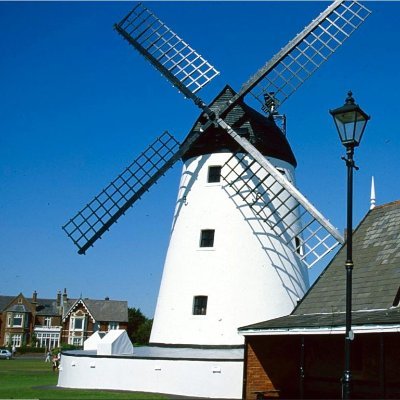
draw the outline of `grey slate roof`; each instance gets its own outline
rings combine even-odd
[[[81,300],[85,305],[90,313],[96,321],[105,321],[124,322],[128,322],[128,305],[127,301],[107,300],[78,299],[68,299],[68,305],[66,315],[71,311],[71,307],[74,307],[77,301]]]
[[[5,309],[16,296],[8,296],[0,295],[0,312],[3,312]]]
[[[96,321],[103,321],[128,322],[128,305],[127,301],[105,300],[100,300],[82,299],[89,311]],[[50,316],[55,316],[60,315],[56,303],[56,299],[49,299],[37,298],[36,313],[37,315]],[[17,312],[31,312],[23,305],[19,304],[15,304],[10,307],[8,307],[12,301],[17,297],[15,296],[4,296],[0,295],[0,312],[8,311]],[[67,301],[65,313],[69,313],[70,309],[79,299],[68,299]]]
[[[37,308],[36,306],[37,315],[55,316],[60,314],[59,313],[59,312],[56,305],[56,300],[54,299],[44,299],[38,298],[37,301]]]
[[[11,312],[22,313],[26,313],[31,311],[27,309],[25,305],[21,304],[14,304],[6,309],[5,311]]]
[[[297,165],[295,157],[285,136],[277,126],[272,118],[268,118],[255,110],[240,100],[235,106],[223,119],[240,134],[247,138],[263,155],[272,157],[289,162],[293,166]],[[182,157],[184,161],[188,159],[199,155],[222,152],[227,150],[231,152],[242,151],[239,145],[220,127],[212,127],[203,134]],[[216,97],[211,103],[209,107],[214,111],[222,107],[235,95],[235,91],[231,87],[227,85]],[[207,122],[204,116],[200,116],[189,133],[188,137],[194,132],[198,132],[201,126]]]
[[[400,200],[370,210],[353,234],[353,259],[354,263],[353,276],[352,317],[354,325],[383,324],[400,324],[400,309],[398,304],[394,304],[399,291],[400,283]],[[336,326],[343,326],[345,313],[345,285],[346,275],[345,271],[346,245],[344,245],[290,315],[240,328],[243,333],[247,330],[258,330]]]
[[[90,310],[94,318],[98,321],[104,321],[127,322],[128,320],[128,306],[126,301],[106,300],[89,300],[84,300],[86,305]]]
[[[56,307],[56,299],[42,299],[38,298],[36,307],[37,315],[43,315],[54,316],[59,314]],[[9,308],[9,304],[18,296],[6,296],[0,295],[0,312],[8,311],[13,312],[31,312],[23,305],[19,304],[15,304]]]

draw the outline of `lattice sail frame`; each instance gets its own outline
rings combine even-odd
[[[253,158],[244,153],[233,154],[222,168],[222,178],[227,184],[226,188],[230,195],[237,196],[250,208],[258,220],[264,221],[306,266],[310,268],[341,243],[343,243],[343,239],[336,230],[327,220],[322,222],[312,211],[309,204],[302,204],[297,197],[291,193],[280,183],[262,166]],[[291,185],[288,180],[287,185]]]
[[[123,36],[145,57],[158,69],[167,76],[175,86],[182,91],[182,86],[193,94],[201,89],[220,73],[203,57],[190,46],[148,9],[140,3],[119,23],[115,25],[115,29]],[[185,89],[183,94],[187,95]]]
[[[269,112],[273,111],[266,106],[264,97],[272,94],[275,102],[273,112],[296,91],[355,31],[366,19],[372,12],[356,1],[337,0],[333,3],[315,19],[300,33],[283,48],[245,83],[232,102],[249,94],[259,101],[264,111]]]
[[[178,159],[175,155],[179,148],[179,142],[168,132],[164,132],[120,174],[90,202],[63,226],[63,229],[79,249],[78,254],[85,254],[86,251],[106,230],[123,214],[150,188],[160,176],[166,172]]]

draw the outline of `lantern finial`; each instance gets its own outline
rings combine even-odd
[[[355,101],[352,95],[353,95],[352,91],[350,89],[348,92],[348,95],[345,101],[346,104],[355,104]]]

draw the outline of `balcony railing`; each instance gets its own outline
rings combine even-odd
[[[57,332],[61,331],[62,327],[60,326],[53,326],[41,325],[37,325],[34,327],[34,331],[44,331]]]

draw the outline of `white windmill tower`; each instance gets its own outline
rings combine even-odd
[[[82,254],[177,161],[182,159],[184,163],[168,252],[164,269],[151,338],[152,343],[173,345],[234,346],[244,343],[237,333],[239,326],[289,313],[308,286],[307,269],[344,240],[342,236],[296,188],[294,172],[296,162],[286,138],[273,121],[277,109],[354,32],[371,12],[355,1],[338,0],[333,3],[248,80],[237,93],[227,85],[209,106],[195,94],[217,75],[218,71],[143,5],[139,4],[114,28],[185,96],[201,109],[202,113],[181,145],[167,131],[160,137],[81,211],[63,227]],[[267,115],[263,116],[245,103],[244,98],[250,94],[259,101],[261,108]]]
[[[169,246],[151,336],[151,343],[198,345],[243,345],[243,337],[237,333],[237,328],[256,321],[289,313],[308,287],[307,269],[298,256],[293,253],[296,243],[286,243],[290,236],[279,238],[269,224],[264,221],[265,215],[255,214],[269,197],[259,192],[265,184],[271,185],[273,181],[260,183],[266,174],[249,166],[247,159],[240,163],[238,157],[243,156],[243,152],[235,141],[221,127],[211,128],[195,142],[182,158],[184,162]],[[240,101],[225,118],[243,136],[248,137],[289,182],[294,183],[295,158],[285,137],[272,118],[265,117]],[[215,109],[235,95],[234,91],[227,85],[210,105],[210,109]],[[299,241],[301,228],[298,221],[298,214],[294,212],[285,217],[285,224],[292,225]],[[240,192],[249,196],[248,200],[241,198],[232,185],[236,183],[244,184],[245,178],[251,185]],[[273,202],[275,208],[286,199],[286,194],[281,192]],[[205,121],[200,117],[189,134],[198,131]],[[298,202],[289,198],[285,207],[292,207]]]

